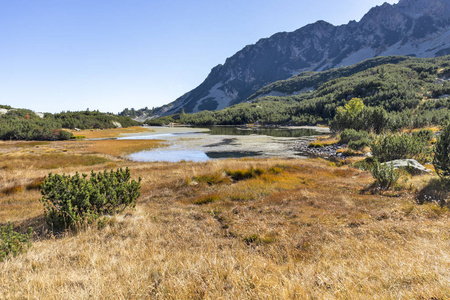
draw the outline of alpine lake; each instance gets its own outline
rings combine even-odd
[[[214,126],[205,128],[193,127],[148,127],[151,131],[142,134],[119,137],[118,139],[161,140],[165,147],[133,153],[126,157],[131,160],[142,162],[157,162],[161,161],[170,162],[190,161],[201,162],[213,159],[256,157],[266,158],[271,157],[296,158],[305,158],[304,154],[295,151],[298,143],[312,141],[314,137],[328,132],[328,128],[316,127],[254,127]]]

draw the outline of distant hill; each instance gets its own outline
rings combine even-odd
[[[321,71],[343,66],[349,66],[364,60],[378,56],[401,55],[420,57],[434,57],[450,54],[450,0],[402,0],[397,4],[391,5],[386,3],[371,9],[359,22],[352,21],[345,25],[337,26],[321,21],[303,27],[293,32],[283,32],[275,34],[269,38],[259,40],[256,44],[247,46],[226,60],[225,64],[214,67],[203,83],[171,103],[143,114],[144,118],[153,115],[157,116],[168,115],[179,112],[183,109],[187,113],[209,110],[218,110],[242,102],[266,85],[276,81],[286,79],[303,71]]]

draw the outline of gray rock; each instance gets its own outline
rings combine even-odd
[[[112,121],[112,124],[118,128],[122,128],[122,126],[119,122],[115,121]]]
[[[413,159],[399,159],[391,161],[387,162],[381,164],[383,165],[393,165],[394,169],[405,168],[411,168],[420,172],[428,173],[432,171],[428,169],[427,169],[422,165],[415,160]]]

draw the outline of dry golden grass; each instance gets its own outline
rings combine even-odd
[[[324,135],[322,136],[318,136],[315,141],[314,141],[310,143],[309,144],[310,147],[322,147],[336,144],[340,141],[339,140],[338,136],[334,135]]]
[[[94,155],[78,155],[63,153],[46,153],[39,155],[26,154],[20,155],[10,155],[0,156],[0,168],[7,169],[54,169],[75,166],[89,166],[97,164],[101,164],[109,161],[105,158]]]
[[[87,151],[115,156],[120,156],[128,154],[135,152],[157,148],[164,145],[158,140],[98,140],[96,141],[90,141],[86,142]]]
[[[137,163],[115,159],[91,166],[83,165],[62,167],[55,171],[68,173],[117,167],[130,167],[133,177],[142,177],[141,196],[135,209],[114,217],[104,228],[92,227],[77,233],[71,233],[53,238],[46,234],[38,190],[27,188],[49,171],[28,165],[38,166],[32,159],[39,160],[39,153],[26,156],[26,163],[0,170],[1,189],[21,185],[20,191],[0,195],[0,224],[11,220],[19,229],[32,225],[38,233],[29,252],[0,263],[0,299],[38,298],[42,299],[328,299],[450,299],[450,253],[449,210],[433,204],[418,205],[413,198],[433,177],[429,175],[411,178],[405,185],[411,183],[414,187],[391,193],[373,195],[364,192],[373,181],[369,173],[346,166],[337,167],[324,160],[245,159],[241,160],[217,160],[204,163]],[[48,146],[58,154],[73,155],[92,151],[86,142],[75,142],[72,148],[54,142]],[[253,167],[265,170],[262,174],[246,180],[224,180],[224,170],[247,170]],[[20,149],[9,152],[3,155],[21,154]],[[199,178],[214,178],[210,183]]]
[[[84,136],[84,137],[89,139],[94,138],[113,138],[118,137],[122,135],[128,134],[143,133],[148,132],[152,132],[154,131],[150,129],[145,127],[134,126],[136,127],[118,128],[98,130],[94,129],[90,130],[82,130],[78,131],[72,130],[67,130],[71,132],[72,132],[74,136]]]

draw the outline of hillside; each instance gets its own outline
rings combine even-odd
[[[179,113],[183,108],[186,114],[206,110],[219,110],[244,101],[258,90],[266,85],[279,80],[283,80],[304,71],[321,71],[343,66],[348,66],[376,56],[402,55],[418,57],[432,57],[450,54],[450,0],[402,0],[397,4],[391,5],[386,3],[371,9],[359,22],[353,21],[345,25],[337,26],[321,21],[303,27],[293,32],[281,32],[247,46],[226,60],[224,64],[214,67],[206,79],[196,88],[168,104],[151,112],[152,115],[159,116]]]
[[[440,124],[449,117],[450,91],[450,56],[426,59],[396,56],[373,58],[349,67],[340,68],[319,72],[305,72],[286,80],[276,82],[263,88],[250,97],[248,101],[219,111],[205,111],[194,114],[175,115],[170,118],[182,123],[200,125],[226,125],[252,123],[288,125],[312,125],[318,123],[326,124],[334,117],[337,107],[344,105],[350,99],[356,97],[361,98],[367,106],[381,106],[390,114],[393,129],[404,127],[419,127],[434,124]],[[159,120],[152,120],[148,123],[154,123]],[[167,121],[167,117],[161,119]]]

